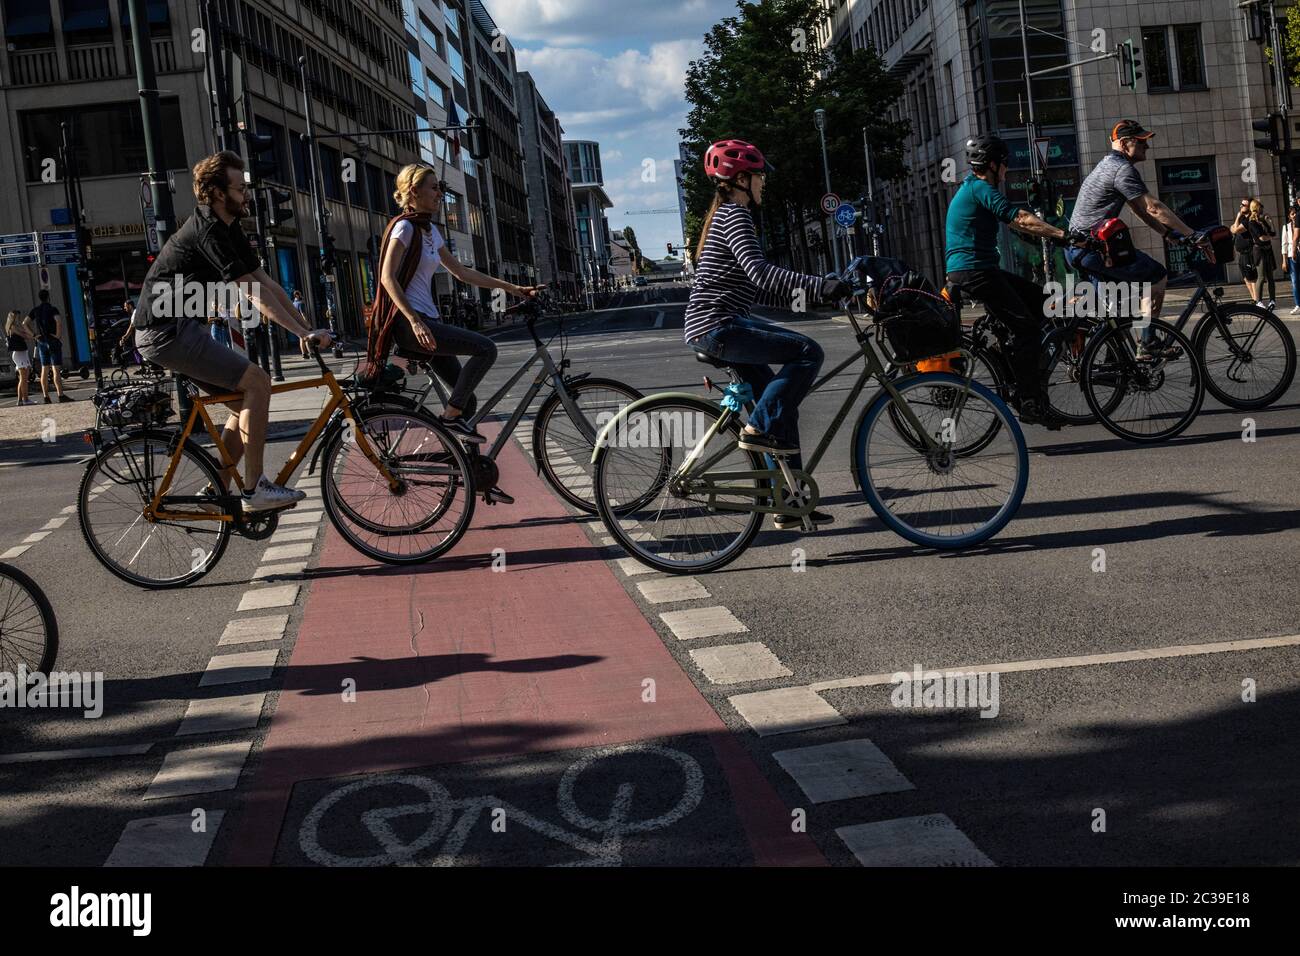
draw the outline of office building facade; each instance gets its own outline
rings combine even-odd
[[[563,144],[572,189],[579,255],[585,277],[592,288],[599,290],[608,289],[611,285],[611,236],[605,210],[614,206],[604,189],[599,144],[593,141],[571,139]]]

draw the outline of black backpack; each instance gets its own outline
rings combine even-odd
[[[894,354],[895,361],[909,363],[955,350],[961,345],[961,328],[960,317],[949,301],[942,296],[930,280],[914,269],[887,277],[880,285],[877,292],[877,319]]]

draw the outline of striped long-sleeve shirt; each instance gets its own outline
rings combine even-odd
[[[685,315],[685,337],[688,341],[726,323],[732,318],[747,316],[762,293],[765,304],[790,309],[794,290],[803,288],[811,301],[820,295],[823,280],[819,277],[806,275],[775,266],[766,260],[758,244],[753,218],[749,208],[735,203],[725,203],[718,207],[712,219],[704,245],[696,265],[694,284]]]

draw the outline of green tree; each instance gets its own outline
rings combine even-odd
[[[697,159],[684,170],[688,240],[693,251],[715,189],[703,171],[702,158],[710,142],[733,137],[756,143],[776,168],[765,187],[762,217],[771,254],[786,255],[807,268],[810,258],[803,225],[808,215],[816,212],[825,189],[819,135],[813,120],[815,108],[827,113],[826,136],[832,186],[848,199],[863,193],[866,174],[861,130],[866,128],[878,180],[895,179],[904,172],[901,146],[909,130],[909,123],[884,118],[902,92],[902,82],[888,76],[874,48],[833,54],[817,46],[817,28],[828,16],[819,0],[740,0],[737,15],[722,19],[704,36],[704,52],[687,70],[686,97],[691,107],[682,135],[685,146]]]
[[[624,227],[622,231],[625,243],[629,248],[631,253],[633,274],[641,274],[644,270],[644,258],[639,247],[634,230],[630,227]]]

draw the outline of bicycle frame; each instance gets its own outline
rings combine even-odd
[[[934,454],[941,450],[941,443],[928,432],[887,375],[887,369],[870,343],[870,334],[862,330],[850,307],[848,314],[857,334],[858,350],[813,384],[810,393],[817,391],[859,359],[865,359],[863,368],[803,469],[798,471],[789,469],[784,457],[775,458],[778,468],[740,472],[710,473],[711,469],[733,450],[728,445],[697,464],[702,450],[730,421],[735,412],[726,409],[689,453],[670,480],[688,482],[709,494],[711,506],[727,509],[802,516],[811,512],[817,503],[818,493],[812,475],[869,380],[875,378],[891,397],[905,422],[924,443],[927,453]],[[716,480],[755,479],[775,480],[777,492],[786,487],[796,487],[799,480],[808,480],[812,490],[809,503],[796,508],[782,504],[771,506],[757,504],[757,499],[773,498],[781,502],[785,498],[767,489],[717,485]],[[963,349],[958,349],[966,358],[967,371],[961,396],[956,404],[954,422],[958,422],[971,389],[974,362],[972,354]],[[716,494],[737,494],[756,498],[754,505],[716,501]]]
[[[200,419],[219,452],[223,469],[229,470],[238,481],[243,481],[208,411],[208,406],[242,400],[242,392],[195,398],[183,428],[174,437],[175,447],[153,499],[145,506],[144,515],[148,521],[236,521],[236,516],[229,513],[172,512],[164,509],[163,504],[180,461],[184,446]],[[271,393],[275,395],[310,388],[326,387],[330,393],[329,399],[299,444],[274,479],[279,484],[286,483],[315,443],[327,429],[335,413],[340,411],[353,425],[357,443],[362,452],[395,491],[399,482],[376,455],[359,424],[350,401],[331,372],[316,355],[323,374],[319,377],[272,386]],[[176,496],[167,499],[172,504],[196,504],[212,500],[198,497]]]
[[[481,403],[468,422],[474,429],[502,402],[510,391],[533,366],[540,361],[542,366],[484,457],[496,460],[523,416],[548,380],[556,390],[562,404],[573,422],[577,424],[586,440],[595,443],[596,431],[581,413],[576,403],[563,386],[563,370],[567,364],[567,359],[557,365],[551,355],[547,344],[541,341],[530,321],[528,329],[536,345],[535,351],[490,398]],[[436,391],[445,408],[449,400],[449,395],[435,373],[430,369],[427,373],[431,384],[420,393],[419,404],[423,405],[431,388]]]

